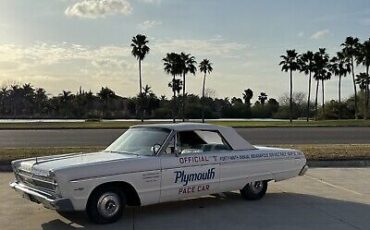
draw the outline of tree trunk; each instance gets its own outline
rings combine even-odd
[[[310,112],[310,104],[311,88],[311,81],[312,79],[311,72],[310,70],[309,77],[309,84],[308,93],[307,108],[307,122],[309,122]]]
[[[319,80],[315,80],[317,81],[316,87],[315,100],[315,115],[317,121],[318,115],[318,94],[319,84]]]
[[[141,122],[144,122],[143,114],[142,103],[142,81],[141,66],[141,61],[139,58],[139,111],[141,119]]]
[[[292,90],[293,86],[292,79],[292,70],[290,70],[290,104],[289,102],[290,106],[289,104],[290,109],[289,120],[290,118],[290,123],[292,123]]]
[[[206,73],[204,73],[203,83],[202,92],[202,123],[206,122],[205,121],[205,101],[204,103],[205,97],[205,85],[206,77]]]
[[[175,112],[176,114],[175,110],[176,112],[176,97],[175,82],[175,75],[173,75],[172,85],[173,95],[173,100],[172,111],[173,123],[176,123]]]
[[[185,88],[186,86],[186,82],[185,82],[186,80],[185,73],[183,73],[183,94],[182,94],[183,96],[182,101],[183,99],[182,104],[182,121],[185,122],[185,108],[186,98],[186,94],[185,96],[186,92]]]
[[[324,84],[324,80],[322,80],[322,114],[324,117],[325,113],[325,93]]]
[[[358,114],[357,99],[357,90],[355,80],[354,64],[353,58],[351,58],[351,63],[352,73],[352,77],[354,90],[355,98],[354,97],[355,101],[354,99],[355,103],[355,119],[358,119]]]
[[[339,110],[338,119],[341,119],[342,115],[342,111],[341,98],[341,77],[343,76],[339,75],[338,90],[338,94]]]

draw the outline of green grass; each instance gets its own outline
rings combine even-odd
[[[274,145],[277,147],[298,149],[304,152],[308,160],[370,160],[370,144],[302,144],[298,145]],[[28,148],[0,148],[0,163],[8,163],[12,160],[40,156],[62,154],[64,153],[93,152],[101,150],[105,148],[104,146],[86,146],[82,147],[50,147]]]
[[[308,122],[301,120],[293,121],[293,123],[289,123],[289,121],[212,121],[208,123],[219,125],[237,127],[370,127],[370,120],[332,120],[312,121]],[[141,121],[107,121],[105,122],[93,121],[91,122],[43,122],[21,123],[0,123],[0,129],[68,129],[104,129],[102,128],[111,129],[120,129],[127,128],[133,125],[142,124]],[[145,121],[143,124],[158,123],[158,122],[149,121]]]

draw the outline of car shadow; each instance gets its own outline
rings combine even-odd
[[[49,222],[42,224],[42,229],[46,230],[63,229],[61,230],[80,229],[82,228],[89,229],[190,229],[194,230],[201,229],[288,229],[367,229],[370,224],[370,218],[367,217],[370,212],[370,204],[366,204],[339,200],[309,195],[292,193],[267,193],[265,197],[261,200],[248,202],[242,199],[238,193],[230,192],[219,195],[213,195],[201,198],[153,205],[142,207],[129,207],[121,220],[115,223],[107,225],[95,225],[89,222],[85,214],[81,213],[63,213],[64,219],[55,219]]]

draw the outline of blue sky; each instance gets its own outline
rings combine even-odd
[[[150,41],[151,52],[144,61],[143,72],[144,84],[149,84],[157,95],[172,95],[166,83],[171,79],[163,72],[161,60],[166,53],[174,51],[191,53],[199,62],[204,58],[209,58],[214,65],[214,70],[207,82],[207,87],[214,90],[218,97],[240,97],[243,89],[250,88],[254,90],[256,95],[262,91],[273,97],[277,98],[288,91],[288,74],[280,72],[279,57],[287,49],[295,49],[300,52],[326,47],[330,54],[334,54],[347,35],[359,37],[362,41],[370,37],[370,1],[360,0],[329,0],[325,1],[281,0],[235,0],[231,1],[211,0],[62,0],[39,0],[35,1],[19,0],[0,0],[0,85],[29,82],[38,87],[43,87],[49,92],[56,96],[63,88],[76,93],[79,87],[96,92],[103,86],[111,87],[118,95],[133,96],[138,91],[137,72],[137,63],[130,53],[130,38],[139,33],[145,33]],[[201,89],[201,74],[187,78],[189,92],[199,94]],[[294,90],[306,92],[307,78],[300,74],[295,74]],[[326,83],[327,99],[336,98],[337,92],[337,78]],[[347,77],[343,84],[343,96],[349,96],[352,92],[351,78]]]

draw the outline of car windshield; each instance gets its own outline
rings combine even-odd
[[[123,134],[108,147],[105,151],[123,153],[129,154],[144,155],[149,156],[153,155],[153,146],[157,144],[162,145],[168,135],[169,135],[170,131],[166,129],[154,128],[131,128]]]

